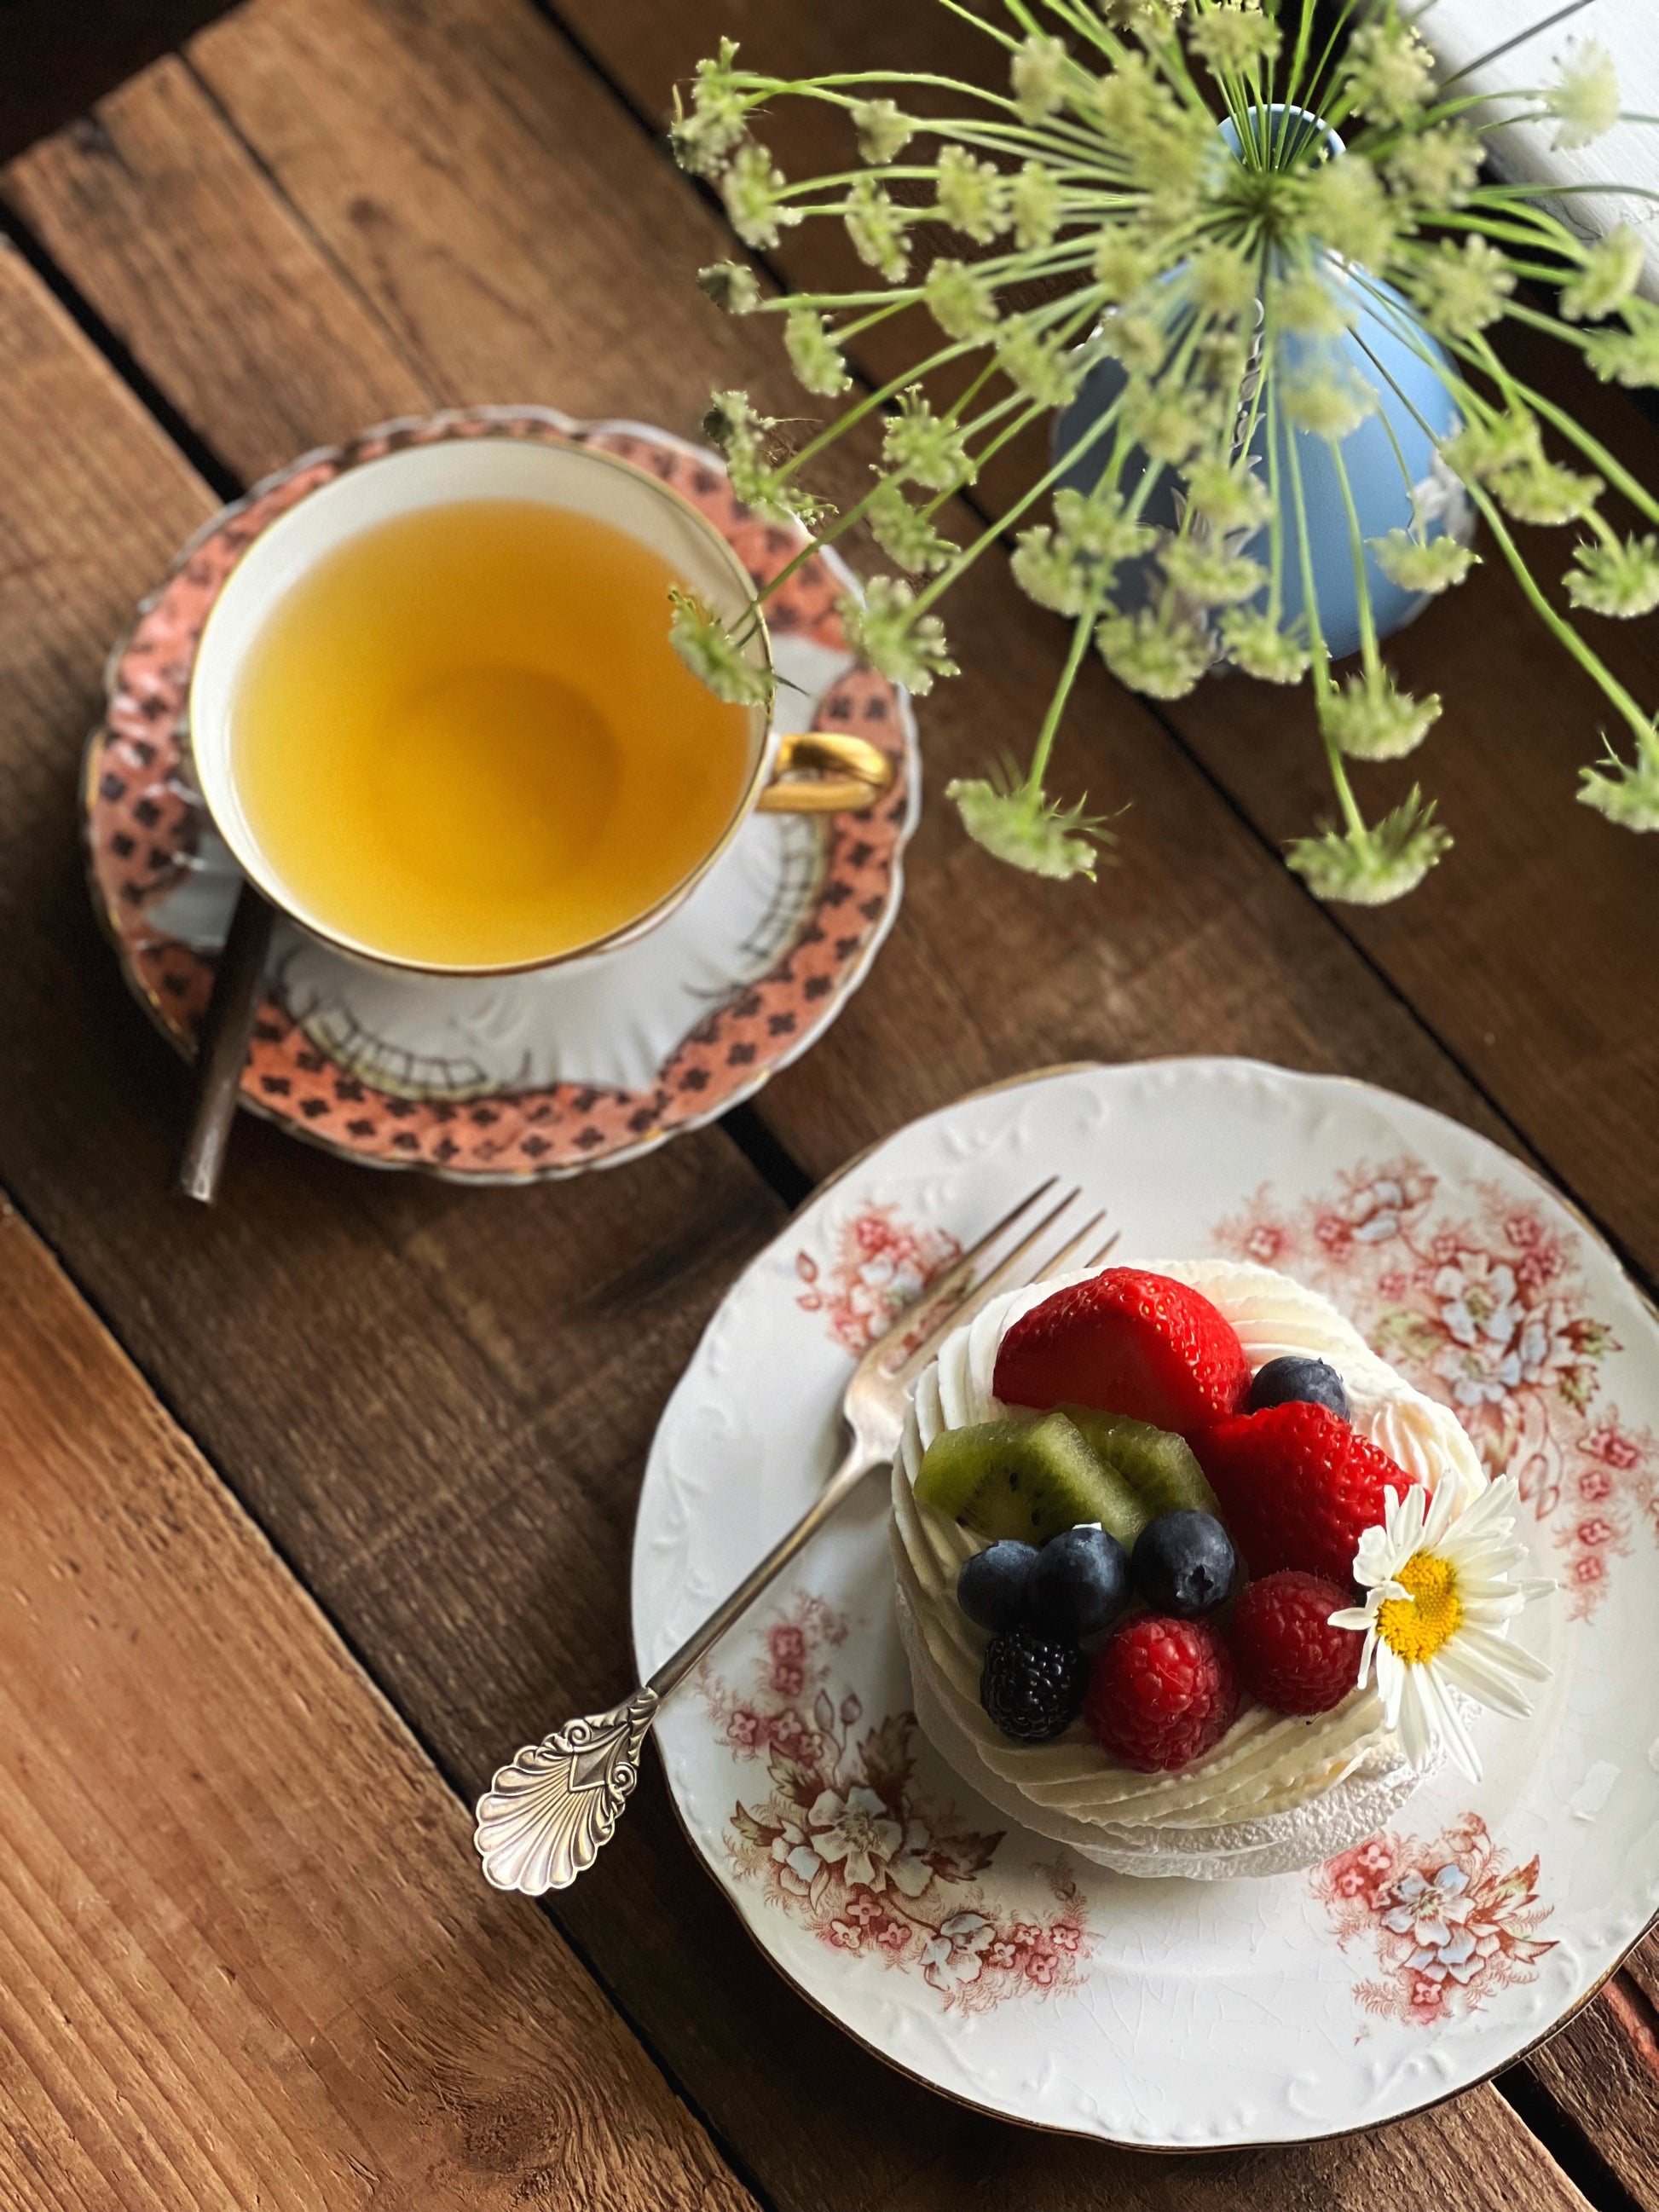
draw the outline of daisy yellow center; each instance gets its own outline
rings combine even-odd
[[[1449,1560],[1425,1552],[1414,1554],[1394,1578],[1410,1594],[1406,1598],[1384,1600],[1376,1616],[1376,1633],[1406,1664],[1419,1664],[1431,1660],[1458,1627],[1463,1609],[1456,1591],[1456,1571]]]

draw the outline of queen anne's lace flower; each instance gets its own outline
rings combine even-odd
[[[1558,79],[1543,94],[1545,111],[1558,120],[1559,127],[1553,143],[1555,150],[1571,150],[1587,146],[1609,131],[1619,118],[1620,99],[1617,72],[1612,56],[1598,41],[1570,41],[1565,53],[1558,58]]]
[[[1347,87],[1357,111],[1381,122],[1409,123],[1426,101],[1433,88],[1434,62],[1431,51],[1413,26],[1399,16],[1391,15],[1358,27],[1349,40],[1346,72]]]
[[[1392,258],[1397,239],[1397,219],[1381,180],[1370,161],[1358,153],[1346,153],[1321,164],[1314,172],[1305,192],[1306,217],[1310,233],[1344,260],[1364,266],[1382,267]]]
[[[938,490],[953,489],[971,477],[972,469],[960,424],[949,418],[938,416],[918,385],[902,394],[896,411],[888,417],[884,431],[883,465],[898,477],[908,477]]]
[[[1628,619],[1645,615],[1659,605],[1659,541],[1651,535],[1620,541],[1581,543],[1573,551],[1577,567],[1563,579],[1569,599],[1577,606],[1611,617]]]
[[[898,565],[912,574],[933,573],[945,568],[960,549],[939,532],[930,517],[910,503],[898,482],[890,478],[879,484],[866,507],[865,518],[879,547]]]
[[[936,678],[958,674],[958,666],[950,656],[942,623],[936,615],[915,612],[915,594],[911,586],[902,579],[877,575],[867,581],[863,602],[849,592],[838,599],[837,607],[853,650],[865,657],[878,672],[921,696],[930,690]]]
[[[1281,41],[1278,26],[1261,13],[1259,6],[1222,7],[1192,16],[1187,30],[1188,43],[1199,52],[1212,70],[1245,76],[1276,58]]]
[[[1594,807],[1622,828],[1640,832],[1659,831],[1659,732],[1650,722],[1644,738],[1639,741],[1636,763],[1629,763],[1609,752],[1604,763],[1581,771],[1580,802]]]
[[[1512,410],[1508,413],[1468,422],[1439,447],[1440,456],[1454,472],[1467,482],[1491,483],[1502,472],[1542,459],[1541,439],[1536,418],[1524,411]]]
[[[1444,534],[1426,541],[1395,528],[1384,538],[1368,540],[1383,574],[1407,591],[1435,595],[1462,582],[1479,559],[1471,548]]]
[[[765,147],[750,142],[741,148],[727,172],[722,185],[722,196],[733,228],[744,244],[758,251],[775,246],[782,229],[799,224],[802,212],[781,198],[787,181]]]
[[[957,779],[946,787],[946,796],[956,806],[969,836],[994,856],[1034,874],[1057,879],[1094,878],[1099,825],[1084,813],[1082,804],[1070,807],[1055,805],[1023,784],[1012,788],[988,779]]]
[[[732,68],[738,49],[735,40],[722,39],[718,57],[699,61],[695,75],[690,115],[684,113],[678,89],[675,94],[675,120],[670,131],[671,143],[678,164],[692,174],[718,174],[732,150],[742,143],[747,130],[747,104],[733,80]]]
[[[1214,647],[1207,634],[1195,624],[1161,620],[1152,609],[1143,607],[1133,614],[1113,614],[1103,617],[1096,629],[1096,645],[1111,672],[1129,688],[1161,700],[1176,700],[1190,693],[1214,659]]]
[[[1415,787],[1403,803],[1375,827],[1356,832],[1326,830],[1318,836],[1294,841],[1286,849],[1286,862],[1322,900],[1370,906],[1389,903],[1413,890],[1453,843],[1449,834],[1434,821],[1433,804],[1425,805]]]
[[[683,662],[716,696],[731,703],[770,708],[774,684],[770,669],[733,641],[725,623],[704,602],[677,585],[671,587],[672,614],[670,641]]]
[[[1322,696],[1319,708],[1322,727],[1346,756],[1370,762],[1393,760],[1408,754],[1420,743],[1441,712],[1441,701],[1436,693],[1419,699],[1399,690],[1386,669],[1351,678],[1340,690]]]
[[[1103,231],[1095,250],[1091,275],[1109,306],[1128,301],[1149,284],[1156,273],[1157,263],[1144,240],[1109,227]]]
[[[1600,477],[1574,471],[1541,459],[1516,467],[1499,471],[1489,478],[1491,488],[1508,512],[1520,520],[1544,526],[1559,526],[1583,518],[1592,510],[1603,487]]]
[[[852,381],[838,343],[826,327],[820,312],[808,308],[792,309],[785,319],[785,344],[796,376],[806,391],[832,398],[847,390]]]
[[[1659,307],[1638,295],[1626,299],[1620,311],[1626,327],[1590,332],[1584,340],[1585,359],[1594,373],[1604,381],[1614,381],[1627,387],[1640,388],[1659,386]]]
[[[1561,289],[1561,313],[1573,320],[1595,319],[1608,315],[1631,295],[1640,278],[1644,264],[1644,247],[1640,235],[1628,224],[1620,223],[1585,249],[1578,273]]]
[[[1298,684],[1308,670],[1311,658],[1306,646],[1284,630],[1267,615],[1235,607],[1221,617],[1221,638],[1227,658],[1249,675],[1260,680],[1282,684]]]
[[[1012,381],[1030,398],[1049,407],[1064,407],[1074,395],[1080,380],[1080,367],[1059,343],[1033,330],[1027,322],[1007,324],[996,343],[997,363]]]
[[[1328,441],[1340,441],[1350,435],[1376,408],[1376,391],[1340,356],[1332,353],[1323,359],[1311,359],[1287,371],[1280,380],[1279,396],[1285,413],[1298,428]]]
[[[1033,33],[1013,52],[1010,64],[1011,84],[1016,106],[1022,120],[1032,125],[1057,112],[1062,104],[1064,82],[1069,61],[1064,43],[1058,38]]]
[[[1382,574],[1403,591],[1448,591],[1480,565],[1480,555],[1454,538],[1413,538],[1405,531],[1390,531],[1387,538],[1370,538],[1368,541]]]
[[[1194,461],[1188,471],[1186,489],[1189,504],[1217,530],[1228,534],[1257,529],[1267,523],[1273,509],[1270,495],[1252,459],[1247,456],[1238,461],[1212,456]]]
[[[849,190],[842,214],[848,237],[862,262],[876,269],[889,283],[900,283],[907,272],[909,252],[906,216],[873,177],[860,177]]]
[[[873,167],[890,163],[904,150],[918,127],[914,120],[903,114],[891,98],[855,102],[850,111],[861,159]]]
[[[749,265],[726,261],[708,266],[698,271],[698,283],[707,295],[726,312],[741,316],[754,311],[761,303],[762,295],[756,274]]]
[[[1468,202],[1479,180],[1483,155],[1480,137],[1465,124],[1453,123],[1437,125],[1415,135],[1405,136],[1383,161],[1388,183],[1397,191],[1422,202],[1426,210],[1459,208]]]
[[[1230,554],[1219,542],[1188,537],[1168,538],[1159,549],[1158,559],[1170,583],[1188,600],[1200,606],[1233,605],[1250,599],[1266,585],[1268,573],[1255,561],[1241,554]]]
[[[1458,246],[1445,239],[1412,268],[1412,287],[1419,307],[1437,333],[1454,341],[1469,337],[1504,315],[1504,301],[1513,292],[1516,280],[1502,252],[1481,236],[1471,234]]]
[[[1310,267],[1279,275],[1269,287],[1268,309],[1275,331],[1319,339],[1339,338],[1352,328],[1357,319],[1356,309],[1328,276]]]
[[[934,320],[946,335],[963,341],[986,337],[994,330],[1000,318],[994,294],[989,283],[958,259],[941,258],[933,262],[923,288],[923,301]]]
[[[1008,209],[1016,246],[1022,251],[1034,251],[1048,246],[1055,234],[1060,214],[1061,197],[1060,185],[1048,168],[1034,161],[1026,162],[1016,174],[1009,189]]]
[[[1009,225],[1008,182],[994,164],[979,160],[959,145],[947,143],[940,149],[937,175],[937,214],[945,223],[978,243],[989,243]]]

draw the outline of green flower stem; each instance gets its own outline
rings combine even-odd
[[[1326,441],[1338,476],[1347,524],[1361,635],[1361,653],[1367,678],[1374,681],[1382,671],[1369,582],[1364,536],[1340,440]]]
[[[1483,487],[1473,483],[1467,488],[1530,604],[1564,647],[1595,681],[1608,700],[1623,716],[1645,750],[1654,743],[1652,720],[1574,628],[1549,602],[1520,553],[1497,506]]]
[[[1051,699],[1036,743],[1024,787],[1035,800],[1042,794],[1048,760],[1063,714],[1076,683],[1103,602],[1104,592],[1096,595],[1076,621],[1066,663]]]
[[[1267,428],[1269,492],[1272,511],[1269,520],[1269,617],[1275,629],[1282,627],[1284,533],[1280,491],[1279,444],[1281,433],[1275,383],[1269,383],[1267,407]]]
[[[1304,487],[1294,427],[1286,434],[1286,454],[1296,514],[1304,603],[1316,691],[1322,699],[1335,690],[1319,613]],[[1351,837],[1358,843],[1368,842],[1370,834],[1352,791],[1342,755],[1327,726],[1327,718],[1322,712],[1318,717],[1321,736],[1335,793]]]

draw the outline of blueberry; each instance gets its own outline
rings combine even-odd
[[[1080,1526],[1053,1537],[1039,1552],[1029,1581],[1028,1613],[1031,1624],[1046,1634],[1074,1642],[1111,1626],[1124,1611],[1131,1596],[1128,1560],[1118,1540],[1099,1526]]]
[[[1254,1412],[1290,1402],[1301,1401],[1321,1405],[1345,1421],[1350,1419],[1349,1401],[1341,1377],[1334,1368],[1321,1358],[1285,1354],[1267,1363],[1255,1376],[1245,1400],[1246,1411]]]
[[[994,1636],[987,1650],[981,1680],[981,1702],[988,1717],[1004,1735],[1024,1743],[1044,1742],[1062,1733],[1081,1710],[1089,1676],[1089,1662],[1075,1644],[1041,1635],[1030,1627],[1018,1627]]]
[[[1232,1587],[1237,1566],[1237,1553],[1226,1529],[1213,1516],[1200,1510],[1183,1509],[1158,1515],[1147,1523],[1135,1544],[1132,1561],[1134,1581],[1140,1594],[1154,1612],[1191,1620],[1211,1612],[1225,1601]]]
[[[965,1561],[957,1577],[957,1600],[964,1613],[977,1625],[994,1632],[1012,1628],[1027,1616],[1029,1585],[1039,1556],[1036,1547],[1014,1539],[999,1540]]]

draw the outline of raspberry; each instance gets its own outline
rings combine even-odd
[[[1024,1315],[1008,1329],[999,1351],[994,1381],[994,1395],[1005,1403],[1042,1408],[1073,1404],[1127,1416],[1184,1435],[1234,1413],[1250,1382],[1250,1370],[1237,1333],[1215,1305],[1194,1289],[1171,1279],[1131,1268],[1113,1268],[1055,1293]]]
[[[1283,1569],[1303,1570],[1346,1586],[1361,1534],[1383,1522],[1387,1486],[1402,1497],[1415,1478],[1382,1450],[1361,1437],[1327,1407],[1308,1401],[1291,1401],[1221,1422],[1193,1439],[1194,1451],[1218,1499],[1227,1528],[1255,1577]]]
[[[1206,1622],[1145,1614],[1122,1626],[1097,1655],[1084,1707],[1085,1721],[1104,1749],[1124,1764],[1144,1771],[1165,1771],[1182,1766],[1212,1747],[1224,1735],[1237,1709],[1237,1685],[1231,1658],[1218,1634]]]
[[[1231,1643],[1240,1680],[1250,1694],[1281,1713],[1306,1716],[1330,1711],[1356,1686],[1364,1638],[1359,1632],[1329,1626],[1329,1614],[1349,1603],[1349,1592],[1326,1578],[1296,1571],[1281,1571],[1249,1584],[1238,1601],[1231,1626]]]
[[[1018,1741],[1034,1743],[1049,1741],[1068,1727],[1082,1706],[1088,1664],[1076,1644],[1050,1638],[1023,1626],[994,1636],[987,1648],[981,1680],[981,1705],[1002,1733]]]

